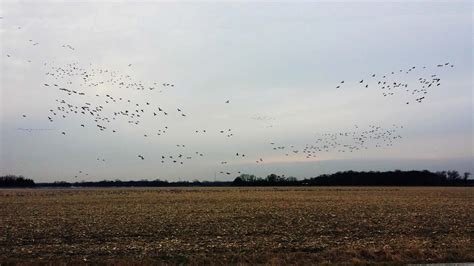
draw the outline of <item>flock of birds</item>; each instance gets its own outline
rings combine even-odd
[[[68,137],[69,133],[91,128],[99,133],[122,134],[123,124],[143,131],[137,137],[149,138],[169,135],[168,119],[193,119],[183,106],[166,107],[155,102],[156,96],[148,97],[143,102],[133,97],[125,97],[116,95],[115,91],[130,91],[163,93],[171,89],[179,89],[177,85],[168,81],[163,82],[145,82],[134,78],[129,74],[106,68],[94,67],[91,63],[83,66],[78,60],[61,65],[54,62],[42,62],[45,72],[45,81],[43,87],[56,92],[56,98],[49,108],[44,120],[54,123],[60,120],[70,120],[75,127],[61,130],[60,134]],[[399,131],[404,127],[394,124],[389,129],[379,125],[370,125],[366,128],[355,125],[353,130],[327,133],[316,133],[313,139],[304,145],[296,144],[269,142],[269,152],[272,158],[276,156],[302,156],[308,159],[318,158],[321,154],[329,152],[348,153],[375,148],[391,146],[402,137]],[[403,92],[411,97],[406,103],[413,101],[420,103],[425,100],[429,91],[441,85],[441,80],[435,73],[428,76],[419,76],[417,84],[408,84],[402,75],[415,74],[418,69],[426,69],[426,65],[420,68],[414,67],[390,72],[381,75],[373,74],[356,82],[361,87],[379,89],[384,98]],[[156,158],[147,158],[142,154],[137,154],[132,157],[140,161],[150,160],[164,164],[183,166],[189,161],[199,159],[206,156],[204,152],[190,149],[186,144],[176,144],[175,152],[161,154]],[[264,156],[253,155],[236,150],[227,160],[219,160],[215,167],[221,167],[220,174],[228,175],[241,173],[241,171],[230,171],[225,168],[237,158],[258,164],[265,164]],[[210,129],[197,128],[186,133],[188,134],[233,137],[235,132],[232,128]],[[275,121],[276,117],[265,115],[256,115],[250,119],[267,123]],[[445,63],[436,65],[436,68],[454,68],[452,64]],[[74,177],[84,177],[90,174],[80,169]],[[342,89],[349,83],[342,80],[335,88]],[[60,46],[73,52],[75,48],[67,43]],[[34,46],[41,44],[29,38],[28,43]],[[107,163],[106,159],[100,156],[96,160],[101,163]],[[231,104],[230,99],[224,99],[223,104]],[[32,132],[35,130],[22,128],[23,131]],[[27,114],[21,114],[22,119],[27,119]],[[133,69],[132,64],[127,64],[128,69]],[[12,58],[11,54],[7,53],[6,58]],[[131,136],[128,131],[123,134]]]
[[[410,98],[406,102],[406,104],[410,104],[410,100],[420,103],[426,99],[426,95],[432,89],[441,85],[441,80],[438,76],[438,74],[433,73],[423,77],[422,74],[417,73],[418,70],[423,71],[427,69],[427,66],[419,67],[413,66],[406,69],[401,69],[397,71],[392,71],[381,75],[373,74],[367,78],[363,78],[356,83],[363,88],[370,88],[374,87],[380,90],[381,94],[385,97],[393,96],[398,93],[406,93]],[[409,84],[406,81],[406,75],[417,75],[417,80],[415,84]],[[455,66],[447,62],[442,64],[437,64],[435,68],[452,68]],[[336,87],[336,89],[342,89],[347,84],[343,79]]]
[[[316,134],[314,141],[303,145],[304,146],[278,144],[274,142],[270,142],[273,151],[283,152],[285,156],[289,156],[293,153],[294,154],[302,153],[307,158],[318,157],[319,153],[328,152],[351,153],[356,151],[369,149],[371,147],[393,146],[396,140],[403,138],[398,131],[404,127],[393,124],[391,128],[385,128],[379,125],[369,125],[366,129],[362,130],[357,124],[354,130],[344,132]]]

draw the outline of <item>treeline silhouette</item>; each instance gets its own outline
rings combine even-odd
[[[51,183],[39,183],[38,186],[45,187],[182,187],[205,186],[229,186],[233,183],[224,181],[196,181],[198,180],[190,181],[181,181],[171,182],[164,180],[157,179],[152,181],[146,180],[132,181],[110,180],[94,181],[68,182],[62,181]]]
[[[394,170],[396,171],[378,172],[373,171],[367,172],[361,172],[351,171],[339,172],[328,175],[326,174],[311,178],[307,178],[303,180],[298,180],[293,177],[280,176],[273,174],[269,175],[265,178],[257,177],[253,175],[243,174],[238,177],[233,181],[233,185],[242,186],[463,186],[474,185],[474,180],[469,179],[470,173],[466,172],[462,177],[457,171],[443,171],[434,173],[427,170],[421,171],[406,171]]]
[[[9,175],[0,177],[0,187],[55,187],[59,188],[76,187],[200,187],[249,186],[474,186],[474,180],[469,179],[470,173],[466,172],[462,176],[456,171],[451,171],[431,172],[427,170],[421,171],[406,171],[394,170],[396,171],[377,172],[379,171],[359,172],[353,171],[337,172],[333,174],[325,174],[315,177],[299,180],[294,177],[286,177],[282,175],[271,174],[264,178],[249,174],[242,174],[231,181],[180,181],[172,182],[158,179],[150,181],[146,180],[132,181],[110,180],[96,181],[66,182],[62,181],[50,183],[39,183],[35,184],[33,180],[19,176]]]
[[[394,170],[396,171],[378,172],[371,171],[369,172],[359,172],[351,171],[339,172],[329,175],[321,175],[317,177],[306,179],[302,181],[304,185],[323,186],[461,186],[474,185],[474,180],[469,179],[470,173],[466,172],[462,177],[457,171],[451,171],[431,172],[426,170],[422,171],[406,171]]]
[[[0,187],[13,187],[11,188],[18,187],[34,187],[35,183],[32,179],[28,179],[22,176],[8,175],[4,176],[0,176]]]
[[[267,178],[257,177],[255,175],[243,174],[234,179],[235,180],[231,183],[236,186],[294,186],[309,185],[297,180],[297,178],[293,177],[287,177],[274,174],[271,174],[266,177]]]

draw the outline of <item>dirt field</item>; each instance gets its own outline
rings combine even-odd
[[[474,188],[226,188],[207,188],[175,189],[165,188],[161,189],[78,189],[58,190],[48,189],[16,190],[0,190],[0,262],[36,262],[40,260],[54,262],[90,262],[105,261],[109,263],[155,263],[159,262],[176,263],[218,264],[237,263],[297,264],[320,263],[358,263],[459,262],[474,261]]]

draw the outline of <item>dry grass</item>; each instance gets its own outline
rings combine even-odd
[[[41,260],[56,263],[99,261],[116,264],[143,263],[190,263],[197,264],[260,263],[272,265],[322,263],[378,263],[449,262],[474,261],[474,250],[472,241],[474,234],[474,189],[470,188],[232,188],[167,189],[138,189],[0,190],[0,262],[37,262]]]

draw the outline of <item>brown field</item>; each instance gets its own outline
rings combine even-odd
[[[253,263],[276,264],[355,263],[474,262],[474,188],[241,188],[137,189],[46,189],[0,190],[0,264],[11,262],[25,263],[44,261],[53,263],[104,262],[113,264],[144,263],[183,263],[204,264]]]

